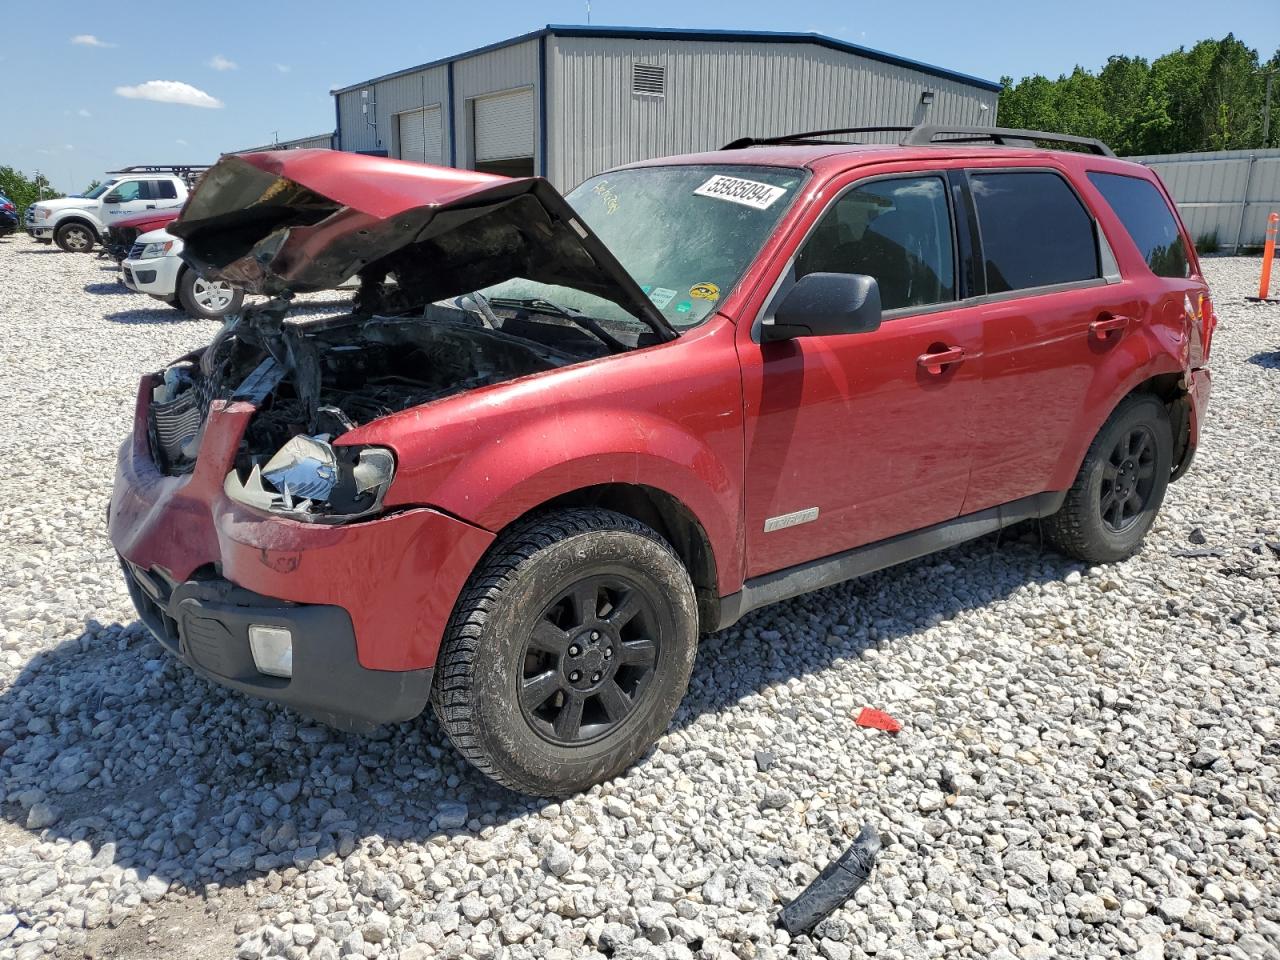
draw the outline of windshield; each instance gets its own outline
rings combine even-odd
[[[98,185],[91,190],[83,194],[83,198],[94,199],[106,192],[116,181],[112,180]]]
[[[793,200],[806,174],[800,169],[734,165],[674,165],[619,170],[587,180],[566,197],[674,328],[690,328],[704,321],[739,280]],[[618,305],[578,290],[516,278],[482,290],[488,298],[539,299],[596,318],[639,323]]]

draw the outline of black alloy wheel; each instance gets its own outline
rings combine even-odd
[[[542,612],[524,645],[519,695],[523,716],[537,734],[555,745],[572,747],[589,743],[609,734],[633,712],[655,674],[659,651],[656,606],[662,599],[651,597],[642,585],[619,577],[591,576],[573,585]]]
[[[1104,524],[1114,533],[1123,533],[1135,524],[1146,508],[1155,487],[1156,449],[1155,437],[1147,424],[1137,424],[1120,438],[1113,448],[1103,469],[1100,491],[1100,509]]]

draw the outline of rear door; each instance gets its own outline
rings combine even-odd
[[[866,273],[877,278],[885,311],[881,327],[873,332],[760,344],[758,326],[738,331],[747,426],[746,495],[748,578],[771,572],[955,517],[961,509],[969,473],[972,411],[981,382],[982,334],[978,311],[962,308],[961,249],[945,170],[866,178],[834,187],[832,200],[785,271],[764,310],[765,321],[796,279],[812,272]]]
[[[1107,355],[1116,349],[1145,308],[1135,287],[1122,283],[1111,250],[1091,213],[1061,168],[994,165],[966,170],[978,233],[984,364],[984,380],[979,404],[974,407],[975,435],[971,478],[963,510],[966,514],[1056,488],[1055,477],[1065,449],[1072,445],[1096,377],[1102,374]]]

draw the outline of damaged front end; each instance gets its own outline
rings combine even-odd
[[[343,435],[372,420],[468,391],[669,339],[674,333],[631,278],[546,181],[509,179],[326,151],[227,157],[207,174],[170,230],[185,240],[183,257],[206,277],[225,279],[275,298],[229,319],[210,346],[166,369],[153,387],[148,426],[153,458],[170,475],[194,470],[212,403],[245,402],[254,407],[223,489],[230,499],[265,512],[307,522],[342,523],[378,513],[396,472],[396,454],[384,447],[343,444]],[[293,293],[333,288],[355,274],[362,280],[352,314],[314,320],[290,317]],[[603,305],[598,318],[538,296],[488,299],[481,290],[514,281],[545,291],[572,290]]]

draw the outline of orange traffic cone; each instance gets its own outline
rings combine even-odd
[[[1280,214],[1272,212],[1268,218],[1258,296],[1246,298],[1251,300],[1271,302],[1280,302],[1280,298],[1272,298],[1268,296],[1270,287],[1271,271],[1276,249],[1277,233],[1280,228]]]

